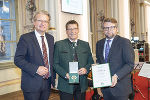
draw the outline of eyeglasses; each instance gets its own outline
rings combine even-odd
[[[43,20],[42,20],[35,20],[41,23],[47,23],[48,25],[49,21]]]
[[[67,29],[67,31],[77,31],[79,29],[77,28],[71,28],[73,29],[69,28],[71,29]]]
[[[103,27],[104,32],[105,31],[112,30],[117,27],[115,26],[112,26],[108,27]]]

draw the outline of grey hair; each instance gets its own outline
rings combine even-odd
[[[43,14],[48,16],[49,18],[48,22],[49,20],[50,22],[50,15],[47,11],[43,10],[39,11],[38,11],[34,14],[33,19],[33,21],[36,21],[37,20],[36,17],[38,14]]]

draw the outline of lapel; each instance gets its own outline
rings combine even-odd
[[[64,48],[65,47],[68,51],[69,50],[69,54],[70,52],[69,56],[70,54],[69,59],[72,60],[74,59],[72,53],[73,55],[73,47],[71,41],[68,39],[64,40],[66,41]],[[75,48],[78,59],[79,61],[80,56],[79,58],[80,55],[78,54],[82,51],[80,51],[82,47],[81,48],[81,43],[79,42],[81,42],[78,38],[77,42],[77,46]],[[68,49],[68,48],[69,48],[69,49]]]
[[[39,54],[42,59],[43,59],[42,53],[37,39],[35,35],[35,32],[30,33],[32,34],[31,37],[33,41],[35,44],[36,49],[38,53],[36,54]]]
[[[117,34],[113,40],[109,53],[108,58],[108,62],[110,58],[113,52],[112,52],[115,48],[115,46],[117,42],[119,36]]]
[[[70,40],[69,39],[68,37],[66,40],[65,38],[65,42],[66,42],[64,47],[67,49],[69,48],[69,50],[72,50],[72,44]]]
[[[47,41],[49,49],[49,60],[51,64],[52,62],[51,63],[52,57],[51,59],[52,55],[53,50],[52,52],[53,46],[53,42],[50,40],[52,40],[48,35],[46,32],[45,34]]]
[[[104,38],[101,43],[99,47],[101,48],[99,53],[101,53],[98,55],[102,55],[102,59],[104,63],[105,62],[104,57],[103,53],[104,55],[104,46],[106,38]]]
[[[66,58],[68,58],[70,62],[72,62],[74,58],[73,55],[73,46],[70,40],[69,39],[68,37],[66,40],[65,38],[65,42],[63,47],[67,52],[68,50],[69,56]]]
[[[80,57],[80,53],[84,52],[86,50],[86,46],[84,45],[84,41],[83,43],[79,38],[77,41],[77,43],[76,52],[78,57],[80,58],[79,55]]]
[[[80,51],[80,48],[81,44],[79,39],[78,38],[77,43],[76,51],[77,55],[78,55]]]
[[[49,53],[52,51],[50,49],[52,48],[52,44],[51,39],[45,32],[45,34],[47,41],[49,49]]]

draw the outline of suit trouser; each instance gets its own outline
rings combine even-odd
[[[47,84],[50,84],[49,80],[45,79],[43,79],[42,84],[42,86],[40,90],[36,92],[24,92],[23,90],[24,100],[48,100],[50,95],[50,87],[46,87],[50,85]],[[34,85],[34,84],[33,83],[33,85]]]
[[[110,88],[106,88],[102,90],[104,100],[128,100],[128,95],[126,96],[114,96],[110,90]]]
[[[59,92],[60,96],[60,100],[81,100],[85,100],[85,92],[81,93],[81,90],[80,85],[74,85],[74,90],[73,94],[68,93],[60,91]],[[73,98],[74,98],[75,99],[73,99]]]

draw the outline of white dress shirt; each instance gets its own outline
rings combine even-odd
[[[42,34],[41,36],[35,29],[35,34],[39,44],[42,54],[43,54],[42,43],[42,37],[41,39]],[[48,58],[48,62],[49,64],[50,65],[49,58],[49,49],[47,40],[45,34],[43,35],[44,37],[44,41],[46,46],[47,52],[48,57],[47,55]],[[49,71],[50,71],[50,67],[49,65]]]
[[[108,38],[107,40],[107,38],[106,38],[104,46],[103,55],[105,60],[105,50]],[[109,42],[110,49],[114,38],[111,39],[108,40],[112,40]]]

